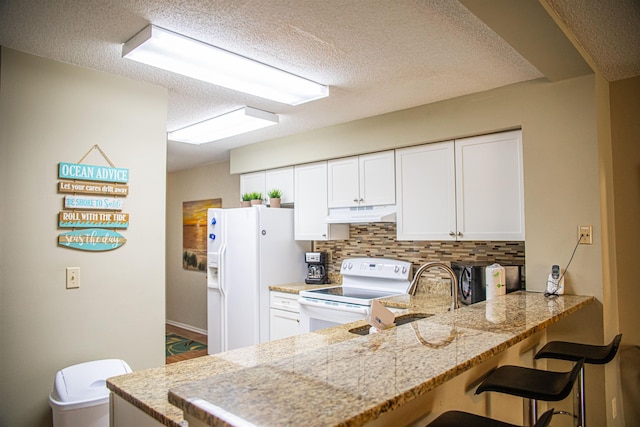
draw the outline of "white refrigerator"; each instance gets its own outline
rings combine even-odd
[[[294,240],[293,209],[256,207],[225,209],[208,209],[207,305],[208,309],[208,353],[212,354],[269,341],[269,286],[273,285],[303,282],[306,275],[305,252],[310,250],[310,242]]]

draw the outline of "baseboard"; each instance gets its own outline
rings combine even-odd
[[[193,326],[173,321],[169,320],[166,320],[166,324],[177,327],[187,330],[205,335],[208,335],[207,331]]]

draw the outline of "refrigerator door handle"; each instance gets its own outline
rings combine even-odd
[[[218,287],[222,295],[225,296],[225,291],[226,283],[225,276],[226,272],[225,263],[225,256],[227,247],[223,244],[220,249],[219,256],[218,270],[219,270],[218,278],[219,284],[218,282]]]
[[[228,350],[227,323],[227,299],[225,289],[226,284],[225,277],[226,272],[225,263],[226,245],[222,244],[220,248],[219,257],[219,283],[218,288],[221,295],[220,314],[221,340],[221,351],[224,352]]]

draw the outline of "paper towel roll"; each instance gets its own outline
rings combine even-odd
[[[497,296],[506,294],[506,276],[504,267],[498,264],[492,264],[494,265],[487,266],[485,270],[486,296],[487,301],[488,300]]]

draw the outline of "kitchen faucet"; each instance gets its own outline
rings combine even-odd
[[[408,294],[415,295],[417,289],[417,285],[420,278],[425,271],[433,267],[438,267],[442,268],[447,271],[451,279],[451,293],[452,297],[451,310],[459,309],[458,294],[458,281],[456,275],[452,269],[447,265],[443,263],[439,262],[432,262],[421,265],[416,272],[408,290]]]

